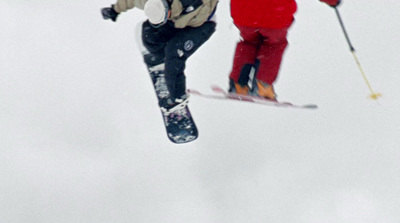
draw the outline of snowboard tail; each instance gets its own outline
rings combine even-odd
[[[168,138],[174,143],[180,144],[189,142],[193,141],[198,138],[198,130],[190,111],[188,105],[183,108],[175,110],[177,111],[170,112],[160,107],[160,109],[163,119]],[[152,82],[159,104],[165,104],[161,102],[168,100],[170,95],[167,87],[165,81],[165,76],[163,68],[163,65],[158,65],[158,71],[156,67],[148,67],[148,69]]]

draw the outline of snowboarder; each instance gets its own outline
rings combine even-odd
[[[240,32],[241,40],[237,45],[233,62],[233,66],[229,78],[229,92],[239,94],[248,95],[253,95],[273,100],[276,100],[276,95],[273,86],[274,81],[276,80],[282,59],[283,54],[288,44],[286,36],[289,28],[294,20],[293,16],[297,9],[297,5],[295,0],[231,0],[231,16],[236,26]],[[340,0],[319,0],[333,7],[339,6]],[[248,84],[250,77],[249,77],[252,70],[256,71],[252,81],[251,88]]]
[[[148,69],[158,101],[167,133],[168,138],[175,143],[186,143],[195,140],[198,136],[198,131],[188,106],[188,102],[189,96],[186,91],[186,78],[184,73],[187,59],[202,45],[208,40],[215,31],[216,24],[214,18],[215,13],[218,0],[117,0],[116,4],[110,7],[101,9],[104,19],[110,19],[115,22],[119,14],[135,7],[143,10],[148,19],[140,25],[141,36],[137,41],[141,48],[146,47],[142,52],[144,61]]]
[[[160,100],[159,104],[161,108],[167,111],[182,103],[187,104],[188,96],[186,93],[186,82],[184,73],[187,59],[203,44],[208,40],[215,31],[216,24],[213,18],[218,0],[117,0],[117,2],[110,7],[101,9],[104,19],[110,19],[115,22],[119,14],[133,8],[143,9],[148,19],[142,25],[142,40],[144,45],[151,54],[144,58],[147,65],[155,66],[161,64],[165,67],[165,78],[166,86],[169,92],[169,97],[164,100]]]

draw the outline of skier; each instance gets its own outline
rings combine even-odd
[[[253,95],[273,100],[276,100],[276,95],[273,86],[274,81],[276,80],[282,59],[283,54],[288,44],[286,36],[289,28],[294,20],[293,16],[296,11],[297,7],[295,0],[231,0],[231,16],[236,26],[240,32],[241,40],[237,45],[233,62],[232,70],[229,77],[229,92],[238,94],[249,95]],[[339,6],[340,0],[319,0],[333,7]],[[248,84],[250,77],[251,70],[256,70],[253,79],[250,89]]]
[[[184,71],[187,59],[203,44],[208,40],[215,31],[216,24],[213,16],[215,12],[218,0],[121,0],[117,0],[117,2],[110,7],[101,9],[104,19],[110,19],[115,22],[119,14],[133,8],[143,9],[148,19],[142,25],[142,41],[144,45],[150,53],[150,55],[145,56],[145,63],[149,66],[156,67],[158,64],[165,68],[165,80],[169,95],[166,99],[159,100],[159,104],[162,110],[167,112],[175,107],[184,108],[188,101],[188,96],[186,93],[186,83]]]

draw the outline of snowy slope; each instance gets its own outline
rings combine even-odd
[[[367,99],[369,92],[351,55],[333,10],[318,1],[300,1],[295,23],[289,34],[290,46],[286,52],[276,89],[280,99],[301,103],[317,103],[320,109],[311,111],[258,106],[244,103],[214,101],[192,96],[190,106],[200,132],[199,140],[189,144],[175,145],[168,141],[145,68],[134,41],[134,27],[145,16],[137,9],[121,15],[115,24],[101,19],[99,9],[114,3],[103,0],[95,2],[77,1],[44,1],[40,3],[15,0],[6,0],[1,3],[0,62],[0,177],[0,222],[117,222],[197,222],[202,223],[239,222],[308,223],[313,222],[400,223],[400,138],[400,88],[399,41],[400,32],[398,10],[400,3],[394,0],[379,1],[345,0],[340,10],[357,54],[374,89],[384,95],[378,102]],[[188,61],[187,78],[189,87],[208,92],[211,83],[227,87],[227,79],[238,34],[229,17],[229,1],[221,0],[217,16],[219,24],[215,35]]]

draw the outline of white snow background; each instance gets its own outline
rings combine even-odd
[[[300,104],[317,103],[319,110],[303,110],[271,107],[228,101],[218,101],[192,96],[190,106],[200,133],[197,141],[177,146],[167,139],[151,83],[134,40],[136,24],[144,19],[143,11],[135,9],[120,15],[116,24],[102,19],[100,9],[114,3],[106,0],[94,1],[40,1],[2,0],[0,9],[0,222],[9,223],[113,222],[176,223],[266,222],[271,223],[400,223],[400,51],[399,0],[345,0],[339,9],[362,66],[374,90],[384,95],[378,102],[368,99],[369,91],[351,54],[333,9],[316,0],[298,1],[299,10],[288,37],[290,44],[286,52],[280,75],[275,87],[280,99]],[[211,83],[226,88],[238,33],[229,16],[229,1],[221,0],[217,13],[218,25],[216,33],[187,63],[187,87],[210,93]]]

